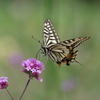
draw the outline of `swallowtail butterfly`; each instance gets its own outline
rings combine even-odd
[[[43,43],[41,47],[42,53],[45,55],[49,56],[50,59],[55,62],[59,65],[63,64],[61,63],[66,63],[66,65],[70,65],[71,62],[78,62],[76,59],[76,57],[78,52],[79,51],[74,49],[81,44],[83,42],[89,39],[91,37],[81,37],[68,40],[62,41],[60,41],[60,39],[56,32],[55,31],[54,27],[51,21],[49,20],[51,19],[46,19],[48,20],[45,20],[43,28],[43,33],[42,37],[43,39]]]

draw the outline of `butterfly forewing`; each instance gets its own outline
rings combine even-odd
[[[50,20],[48,19],[46,20],[45,20],[43,28],[43,45],[46,46],[50,47],[52,45],[56,44],[60,42],[60,38],[59,37],[55,31],[54,27]]]
[[[83,42],[89,39],[91,37],[80,37],[78,38],[71,39],[69,40],[63,41],[60,43],[64,46],[73,46],[71,47],[75,48],[81,44]]]

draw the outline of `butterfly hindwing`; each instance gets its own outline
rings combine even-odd
[[[69,53],[69,49],[66,48],[66,46],[62,46],[61,44],[54,44],[56,45],[51,45],[53,46],[49,47],[49,51],[48,55],[53,61],[57,63],[57,62],[61,62],[61,61],[66,55],[67,54]]]

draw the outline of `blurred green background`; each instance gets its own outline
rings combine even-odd
[[[34,58],[36,54],[40,47],[40,44],[31,37],[32,35],[39,40],[42,40],[42,31],[44,21],[48,18],[50,18],[57,32],[61,39],[61,40],[65,40],[73,38],[80,37],[90,36],[91,38],[78,47],[79,52],[78,56],[78,60],[82,65],[82,66],[76,63],[72,63],[71,66],[67,66],[63,63],[60,68],[57,64],[52,62],[49,58],[45,66],[46,70],[42,73],[41,77],[45,80],[41,83],[35,79],[31,81],[25,94],[22,100],[100,100],[100,61],[99,63],[100,55],[99,57],[100,51],[100,45],[99,47],[100,39],[100,1],[98,0],[42,0],[0,0],[0,76],[5,76],[9,77],[9,82],[10,86],[8,88],[17,100],[21,93],[26,83],[28,76],[20,71],[21,67],[21,62],[29,58]],[[12,100],[8,95],[5,90],[0,90],[0,100]],[[48,58],[46,57],[44,60]]]

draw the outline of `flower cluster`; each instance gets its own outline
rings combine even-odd
[[[7,81],[8,77],[0,77],[0,89],[2,89],[6,88],[9,84],[8,83],[8,79]]]
[[[45,69],[43,63],[38,60],[37,60],[34,58],[29,58],[29,59],[22,62],[22,66],[23,66],[25,67],[21,69],[22,71],[23,72],[28,74],[29,76],[29,78],[33,78],[34,77],[41,82],[44,80],[41,78],[40,78],[39,74]]]

